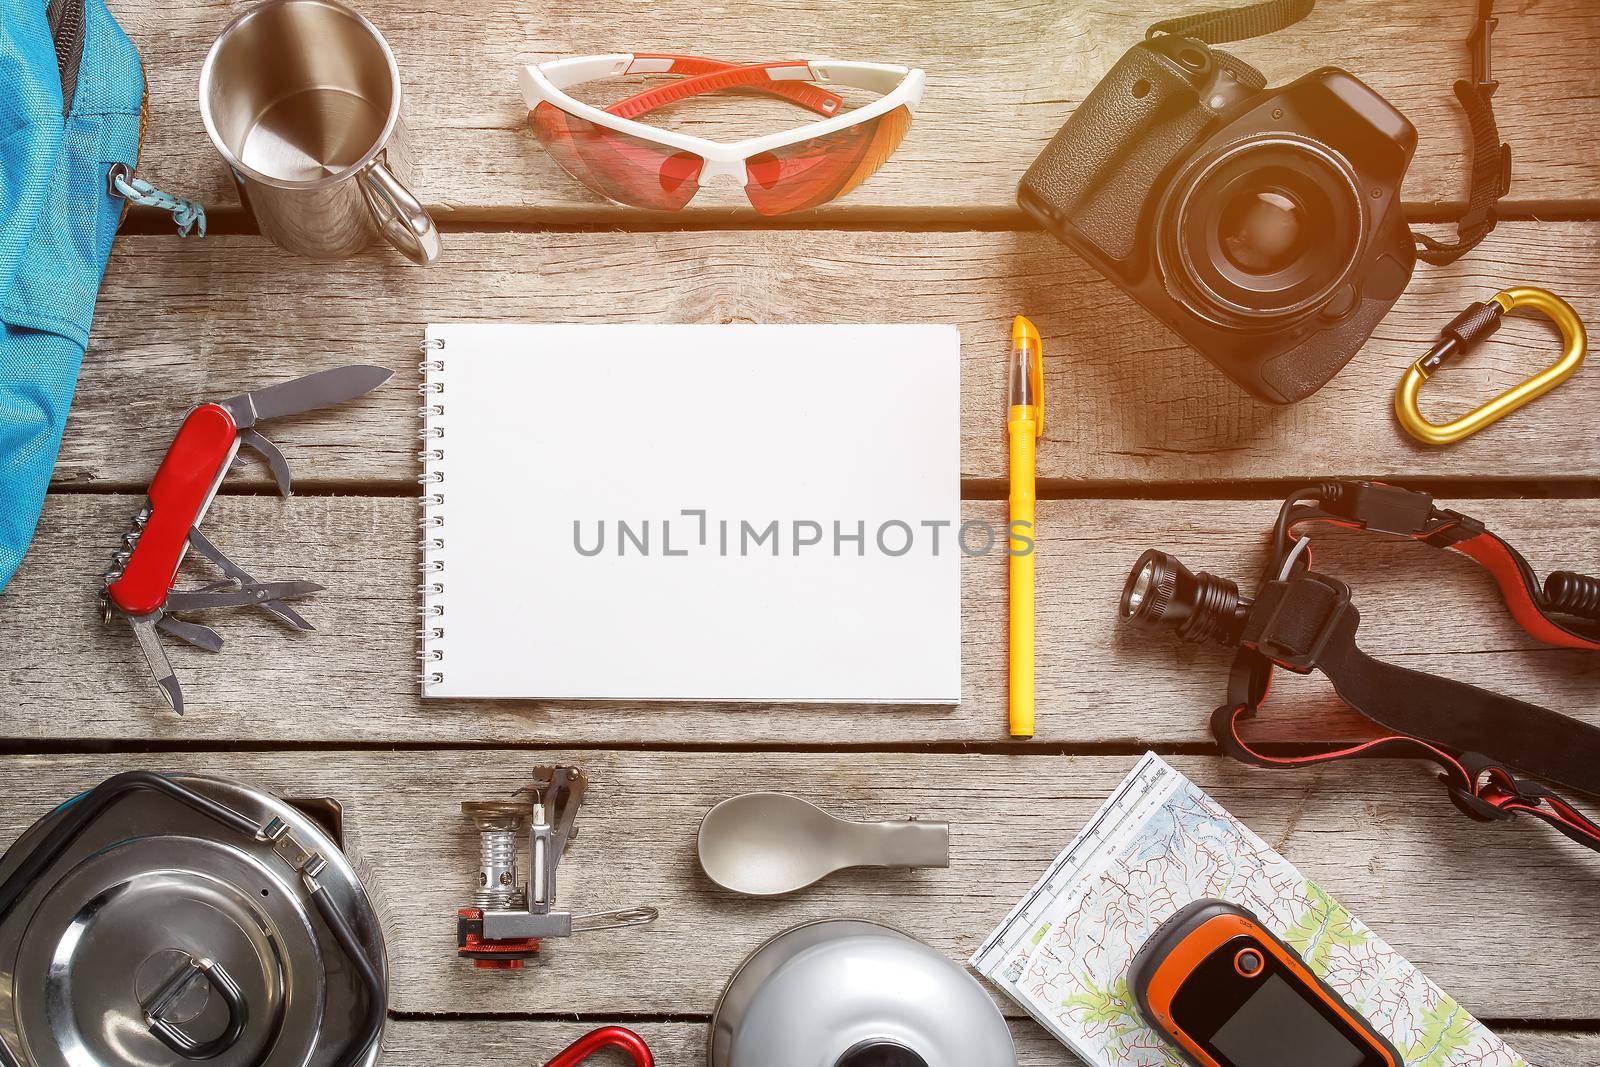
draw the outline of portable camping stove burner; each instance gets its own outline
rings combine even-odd
[[[576,817],[588,784],[583,772],[574,766],[536,767],[533,782],[508,800],[464,801],[462,811],[472,819],[480,837],[480,862],[474,903],[457,911],[457,954],[482,970],[518,970],[539,952],[542,939],[650,923],[659,916],[655,908],[641,907],[581,915],[555,910],[556,871],[570,841],[577,836]],[[530,883],[520,882],[518,837],[526,830],[529,843]]]

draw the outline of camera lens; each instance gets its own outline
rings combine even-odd
[[[1285,190],[1271,188],[1241,193],[1228,202],[1221,211],[1219,225],[1219,243],[1224,255],[1239,270],[1255,275],[1268,275],[1281,272],[1300,260],[1307,250],[1308,236],[1313,229],[1304,206]]]
[[[1128,578],[1120,601],[1120,615],[1127,620],[1145,629],[1173,631],[1183,640],[1195,643],[1237,644],[1252,601],[1241,596],[1236,583],[1204,572],[1195,574],[1169,553],[1151,549],[1142,554]]]
[[[1349,162],[1323,144],[1295,136],[1274,134],[1244,141],[1192,162],[1173,182],[1163,207],[1157,244],[1160,268],[1175,294],[1197,314],[1225,326],[1260,326],[1263,322],[1296,317],[1316,310],[1350,279],[1366,249],[1366,209]]]

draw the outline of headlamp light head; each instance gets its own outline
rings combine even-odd
[[[1163,551],[1153,549],[1145,552],[1136,563],[1125,584],[1120,603],[1120,617],[1145,629],[1174,632],[1180,639],[1194,643],[1237,644],[1251,603],[1250,599],[1241,596],[1236,583],[1205,572],[1193,573],[1175,557]]]

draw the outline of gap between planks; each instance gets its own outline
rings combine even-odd
[[[477,1067],[481,1063],[540,1064],[591,1029],[605,1025],[624,1025],[636,1029],[650,1045],[659,1067],[704,1067],[706,1019],[648,1019],[623,1015],[580,1019],[524,1020],[495,1017],[447,1018],[420,1016],[392,1017],[385,1041],[385,1067]],[[1513,1027],[1488,1024],[1536,1067],[1570,1067],[1600,1063],[1600,1032],[1587,1028],[1536,1028],[1539,1024],[1520,1021]],[[1081,1062],[1030,1021],[1012,1021],[1019,1067],[1082,1067]],[[622,1067],[629,1062],[625,1057],[601,1055],[584,1067]]]
[[[406,1013],[704,1016],[740,960],[769,935],[802,921],[847,914],[899,926],[957,961],[965,957],[1021,896],[1136,762],[1132,757],[1059,759],[1047,768],[1005,756],[890,756],[864,760],[798,753],[751,755],[597,752],[506,757],[498,753],[371,753],[310,760],[302,753],[215,753],[186,758],[91,756],[5,759],[0,843],[11,840],[42,813],[117,769],[196,770],[233,777],[290,796],[335,796],[345,807],[346,849],[372,891],[388,942],[392,1008]],[[1416,963],[1469,1010],[1485,1018],[1587,1022],[1600,1017],[1600,987],[1572,981],[1600,966],[1600,920],[1580,887],[1593,875],[1593,856],[1544,827],[1486,828],[1461,817],[1428,774],[1387,762],[1286,776],[1211,757],[1180,757],[1172,762]],[[454,913],[473,884],[479,842],[458,808],[461,800],[512,792],[537,763],[578,762],[591,779],[578,843],[562,867],[561,899],[581,911],[651,903],[663,917],[651,926],[555,944],[519,982],[471,971],[454,954]],[[716,801],[752,789],[780,789],[817,798],[844,819],[920,817],[951,822],[951,868],[901,872],[847,871],[790,897],[752,901],[720,890],[700,873],[694,851],[695,827]],[[1484,871],[1495,871],[1498,894],[1485,891]],[[1509,913],[1500,904],[1507,893],[1521,905]]]
[[[1178,503],[1280,500],[1311,483],[1307,480],[1219,483],[1134,483],[1039,479],[1036,484],[1036,499],[1064,501],[1098,499],[1161,501]],[[1588,499],[1600,496],[1600,479],[1581,477],[1491,481],[1470,478],[1406,477],[1388,480],[1434,494],[1436,498],[1511,499]],[[316,498],[361,496],[382,499],[416,497],[415,481],[326,481],[309,478],[294,482],[293,497]],[[67,496],[144,494],[147,484],[128,482],[69,482],[51,487],[50,493]],[[994,479],[961,479],[960,493],[962,501],[996,501],[1008,499],[1008,482]],[[280,498],[277,488],[270,484],[245,481],[220,489],[217,496]]]
[[[315,577],[329,588],[304,605],[316,634],[293,635],[250,612],[219,619],[229,646],[214,656],[178,646],[170,650],[192,708],[182,720],[162,711],[126,627],[105,627],[94,609],[95,584],[138,501],[135,497],[51,496],[32,552],[0,604],[0,627],[10,634],[10,662],[0,673],[10,704],[3,732],[16,740],[60,744],[59,709],[64,703],[84,708],[74,739],[184,746],[196,743],[525,744],[675,744],[686,740],[766,747],[1005,744],[1005,590],[1003,557],[973,557],[962,560],[963,703],[955,707],[860,707],[503,701],[425,702],[415,692],[414,505],[409,499],[220,497],[208,518],[209,535],[254,573],[266,577]],[[1273,502],[1088,501],[1045,501],[1040,510],[1040,737],[1043,745],[1210,745],[1207,719],[1223,693],[1229,656],[1226,650],[1185,646],[1116,624],[1114,609],[1128,569],[1145,547],[1166,547],[1193,565],[1254,585]],[[1364,611],[1361,644],[1373,655],[1510,693],[1594,722],[1600,656],[1540,647],[1509,619],[1489,578],[1469,560],[1408,542],[1333,532],[1319,543],[1319,565],[1352,582]],[[1449,500],[1509,536],[1541,573],[1597,557],[1600,506],[1593,501]],[[1367,727],[1339,704],[1321,679],[1287,677],[1253,735],[1264,742],[1326,742],[1367,736]],[[1004,506],[996,501],[968,501],[963,516],[998,521]],[[322,693],[342,692],[339,715],[326,714]],[[195,563],[185,580],[199,581],[204,568]]]
[[[223,237],[180,248],[176,239],[130,238],[115,248],[53,483],[142,487],[170,441],[171,430],[195,401],[281,380],[352,354],[396,367],[396,381],[357,403],[303,415],[271,429],[300,475],[337,487],[365,482],[396,488],[416,473],[414,344],[427,321],[672,322],[946,322],[962,329],[962,474],[969,484],[1005,478],[998,432],[1010,316],[1027,308],[1045,336],[1049,427],[1038,454],[1047,494],[1057,487],[1309,482],[1332,476],[1416,477],[1475,483],[1590,478],[1600,469],[1600,443],[1572,431],[1600,395],[1600,379],[1584,373],[1521,414],[1447,450],[1425,450],[1397,429],[1390,400],[1401,370],[1423,351],[1450,315],[1513,279],[1562,279],[1559,288],[1581,309],[1600,301],[1600,223],[1516,223],[1502,226],[1480,250],[1447,269],[1422,272],[1361,353],[1317,395],[1287,409],[1253,402],[1126,296],[1043,234],[736,233],[460,235],[446,263],[424,273],[378,251],[310,274],[260,239]],[[1433,417],[1465,410],[1550,359],[1555,346],[1545,323],[1516,317],[1487,345],[1429,384],[1425,410]],[[244,462],[228,487],[269,485],[263,464]]]
[[[710,211],[664,214],[641,210],[606,216],[589,211],[496,210],[462,211],[435,220],[440,232],[448,234],[553,232],[638,233],[749,230],[795,230],[857,232],[1014,232],[1042,230],[1041,224],[1021,210],[995,210],[956,215],[937,209],[916,208],[893,211],[866,209],[837,213],[801,212],[786,216],[749,216]],[[1499,221],[1600,221],[1600,200],[1567,200],[1559,201],[1500,201],[1496,213]],[[134,206],[125,217],[117,235],[170,236],[175,232],[169,212]],[[223,208],[207,213],[208,235],[259,236],[259,228],[253,217],[239,208]],[[1464,202],[1407,204],[1405,208],[1408,221],[1415,225],[1450,224],[1467,210]]]

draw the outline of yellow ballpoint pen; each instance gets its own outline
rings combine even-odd
[[[1035,611],[1034,584],[1036,445],[1044,430],[1045,407],[1042,368],[1042,344],[1038,331],[1030,320],[1020,315],[1014,318],[1007,407],[1007,431],[1010,482],[1008,525],[1009,610],[1009,732],[1012,737],[1031,738],[1034,734],[1035,704]]]

